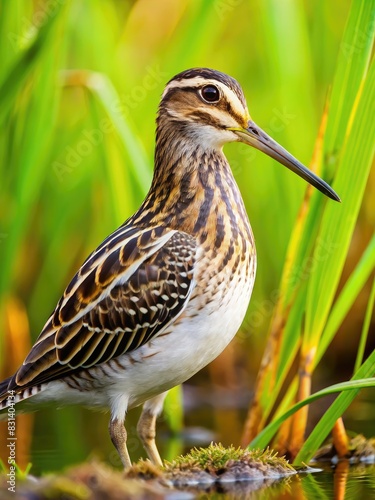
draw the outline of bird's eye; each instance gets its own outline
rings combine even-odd
[[[216,86],[212,85],[205,85],[201,90],[201,94],[202,96],[205,101],[211,103],[218,102],[220,98],[220,94],[219,90]]]

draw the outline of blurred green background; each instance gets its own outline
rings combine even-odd
[[[340,51],[347,50],[340,43],[350,5],[350,0],[213,0],[137,0],[49,0],[30,2],[1,0],[0,5],[0,55],[1,107],[0,162],[1,176],[0,217],[0,313],[0,376],[10,375],[25,356],[67,284],[86,256],[138,207],[148,189],[152,173],[156,109],[165,84],[175,74],[189,67],[205,66],[221,70],[235,77],[242,84],[253,120],[308,166]],[[213,365],[196,376],[186,392],[187,420],[188,425],[204,425],[226,444],[238,442],[242,424],[240,408],[246,408],[263,350],[290,235],[306,187],[304,182],[261,153],[235,143],[225,148],[253,226],[258,252],[258,275],[247,317],[235,341]],[[26,436],[23,461],[32,460],[40,469],[47,470],[87,458],[91,451],[115,464],[117,459],[107,433],[106,418],[74,407],[55,412],[52,408],[38,413],[34,422],[25,420],[25,429],[34,436],[30,458]],[[352,355],[362,323],[370,286],[366,286],[357,300],[317,377],[333,382],[352,368]],[[373,233],[375,177],[371,175],[343,276],[348,276]],[[129,450],[135,460],[142,452],[134,435]],[[226,409],[223,414],[212,411],[219,394]],[[206,401],[203,410],[193,406]],[[214,396],[207,401],[207,388]],[[129,423],[129,430],[134,434],[134,423]]]

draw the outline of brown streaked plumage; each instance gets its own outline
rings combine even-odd
[[[252,232],[240,193],[221,148],[226,142],[241,141],[260,149],[300,175],[334,200],[339,198],[328,185],[309,171],[261,130],[250,118],[243,93],[237,82],[225,74],[205,68],[196,68],[180,73],[167,84],[160,103],[157,122],[154,176],[150,190],[140,209],[112,234],[90,255],[69,284],[23,364],[14,375],[0,384],[0,403],[5,409],[9,391],[15,391],[17,402],[26,399],[62,401],[111,408],[110,435],[126,468],[131,464],[126,445],[126,432],[123,422],[128,409],[144,403],[138,431],[150,459],[158,464],[162,463],[155,444],[155,419],[161,411],[166,391],[189,378],[218,355],[232,339],[243,320],[251,294],[255,276],[256,256]]]

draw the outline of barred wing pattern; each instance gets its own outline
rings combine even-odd
[[[158,226],[151,229],[140,229],[132,227],[121,227],[104,241],[86,261],[72,280],[23,364],[10,382],[8,389],[26,388],[66,376],[83,368],[89,368],[136,349],[164,330],[167,325],[175,320],[185,307],[194,287],[193,272],[196,250],[196,242],[190,235]]]

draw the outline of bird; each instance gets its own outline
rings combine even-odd
[[[161,414],[164,400],[168,390],[186,381],[218,356],[235,336],[246,314],[256,274],[256,251],[253,234],[241,195],[223,150],[224,145],[231,142],[241,142],[260,150],[300,176],[332,200],[340,201],[339,197],[327,183],[308,169],[263,131],[251,118],[241,86],[235,79],[222,72],[207,68],[192,68],[179,73],[168,82],[162,94],[157,114],[153,177],[149,191],[139,209],[101,243],[89,256],[69,283],[26,358],[15,374],[0,383],[0,408],[31,398],[37,403],[73,404],[110,409],[109,434],[126,471],[132,464],[126,444],[125,416],[130,409],[144,405],[136,429],[150,461],[159,466],[163,464],[155,442],[157,417]]]

